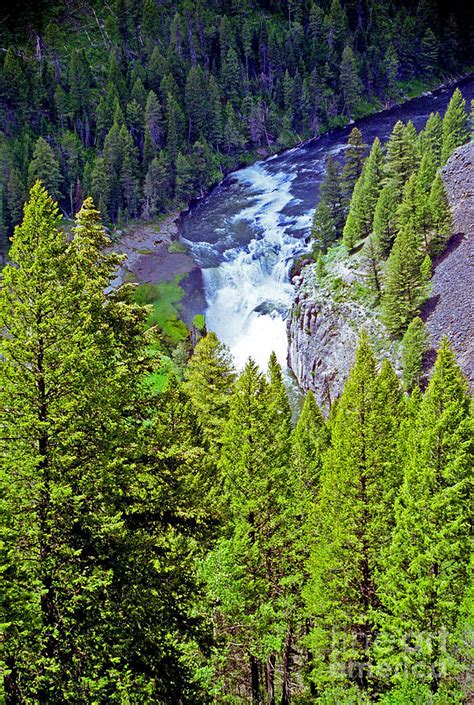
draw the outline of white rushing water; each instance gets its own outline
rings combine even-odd
[[[247,186],[253,195],[250,205],[233,216],[233,224],[240,220],[250,222],[257,236],[246,246],[235,246],[224,252],[223,260],[218,267],[204,269],[203,273],[208,307],[206,314],[207,327],[216,333],[221,340],[229,346],[239,368],[244,365],[250,355],[262,369],[266,368],[270,354],[274,350],[282,366],[286,368],[287,343],[285,315],[291,303],[292,289],[288,275],[292,260],[302,249],[302,240],[289,234],[289,225],[295,226],[295,219],[289,219],[281,214],[282,209],[293,200],[291,186],[296,174],[284,172],[273,173],[268,170],[264,161],[237,172],[235,177]],[[303,224],[310,223],[311,212],[297,219]]]
[[[229,347],[240,369],[251,355],[262,369],[266,368],[271,350],[275,351],[282,366],[286,368],[287,346],[286,319],[292,300],[292,287],[289,280],[290,263],[305,250],[305,238],[310,232],[311,221],[329,153],[341,161],[352,125],[318,138],[306,146],[298,147],[234,173],[193,210],[181,225],[181,237],[202,269],[207,306],[206,319],[208,329],[214,331]],[[453,89],[448,88],[432,95],[423,97],[391,110],[357,121],[366,143],[370,145],[375,137],[386,140],[397,120],[413,120],[417,130],[422,129],[431,110],[445,110]],[[474,98],[474,79],[469,79],[460,86],[467,100]]]

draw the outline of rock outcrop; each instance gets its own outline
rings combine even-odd
[[[459,148],[455,151],[442,172],[451,208],[453,221],[453,235],[444,253],[433,264],[432,295],[422,312],[430,334],[431,350],[427,360],[428,366],[432,365],[441,337],[446,334],[453,347],[460,365],[470,384],[471,392],[474,392],[474,189],[474,143],[472,142]]]
[[[339,396],[353,362],[360,331],[364,327],[376,348],[378,357],[388,356],[400,372],[398,346],[389,336],[380,322],[376,311],[364,297],[359,300],[353,296],[354,286],[364,287],[364,277],[360,270],[361,262],[357,255],[331,263],[333,280],[335,275],[347,295],[334,294],[333,287],[326,288],[317,280],[314,265],[307,266],[295,280],[295,297],[288,321],[288,362],[302,390],[313,390],[320,405],[327,410],[334,399]],[[422,313],[429,330],[432,349],[427,357],[427,374],[432,364],[441,338],[445,333],[451,341],[459,363],[474,389],[474,299],[472,266],[474,262],[474,144],[470,143],[456,150],[442,171],[453,216],[453,235],[445,252],[434,263],[433,286],[432,295]]]

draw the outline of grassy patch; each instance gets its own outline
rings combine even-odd
[[[196,328],[200,331],[203,331],[206,325],[205,316],[201,314],[196,314],[193,319],[193,323]]]
[[[170,343],[176,343],[187,338],[187,329],[184,323],[179,319],[179,312],[180,302],[184,295],[184,292],[180,285],[181,276],[177,276],[172,282],[164,282],[156,285],[150,284],[144,284],[138,287],[136,293],[136,299],[138,303],[151,305],[152,309],[147,321],[148,326],[156,325],[162,332]]]
[[[171,358],[167,356],[161,356],[161,363],[159,369],[155,372],[147,376],[145,383],[147,387],[152,394],[159,394],[163,392],[170,377],[171,376],[176,373],[176,366]]]
[[[149,255],[153,254],[153,250],[149,249],[150,248],[146,248],[144,249],[140,249],[136,251],[141,255]]]
[[[171,254],[183,254],[187,253],[187,248],[185,244],[177,240],[174,240],[169,244],[168,251]]]

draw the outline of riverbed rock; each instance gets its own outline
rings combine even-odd
[[[329,289],[325,291],[315,280],[315,266],[305,267],[296,281],[294,301],[287,324],[289,344],[287,361],[303,391],[312,390],[325,412],[340,393],[353,363],[360,331],[365,327],[379,358],[389,357],[397,372],[401,373],[398,343],[392,340],[380,321],[377,309],[364,301],[343,301]],[[453,216],[453,234],[444,253],[433,264],[432,295],[422,312],[430,334],[431,350],[427,357],[427,376],[430,373],[441,338],[446,333],[452,344],[459,362],[474,391],[474,310],[473,306],[474,220],[474,144],[470,143],[456,150],[442,171]],[[363,284],[356,256],[341,258],[331,264],[331,276],[339,279],[349,292],[354,285]]]

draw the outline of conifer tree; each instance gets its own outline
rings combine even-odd
[[[308,612],[315,621],[309,640],[309,647],[313,657],[311,677],[317,688],[330,690],[337,685],[348,686],[354,684],[364,691],[371,687],[371,652],[376,634],[376,616],[379,609],[378,578],[389,543],[393,522],[392,505],[399,478],[396,438],[399,421],[400,390],[393,370],[386,365],[378,376],[376,362],[365,334],[362,334],[355,360],[331,425],[332,433],[331,445],[325,456],[321,477],[316,534],[313,538],[309,569],[310,578],[305,593]]]
[[[160,104],[156,95],[153,91],[150,91],[147,97],[145,109],[144,139],[143,156],[143,166],[148,167],[151,162],[157,155],[157,150],[163,145],[165,128]]]
[[[31,187],[37,180],[41,181],[53,198],[58,199],[61,195],[60,190],[62,179],[58,162],[51,147],[44,138],[39,137],[35,145],[33,157],[28,170],[28,182]]]
[[[343,200],[340,168],[339,163],[330,155],[327,160],[325,176],[320,188],[320,198],[322,202],[328,206],[332,219],[335,225],[335,236],[339,237],[342,231],[344,220]]]
[[[295,499],[298,505],[298,514],[302,517],[307,519],[309,513],[312,509],[318,492],[323,456],[329,442],[329,435],[323,414],[318,406],[313,393],[309,391],[306,395],[304,404],[291,438],[291,451],[292,469],[295,485]]]
[[[106,620],[110,608],[110,574],[104,563],[106,549],[99,536],[105,531],[111,546],[120,538],[122,529],[113,497],[122,482],[112,471],[112,450],[120,446],[115,433],[125,433],[115,402],[119,393],[124,400],[131,392],[122,367],[126,368],[130,385],[136,383],[139,365],[131,365],[138,351],[136,334],[144,317],[137,308],[127,321],[127,304],[122,302],[123,324],[128,328],[126,348],[121,348],[120,333],[113,334],[114,305],[104,306],[104,288],[117,265],[117,256],[99,254],[106,241],[102,228],[95,228],[93,211],[88,203],[78,216],[74,239],[70,245],[58,227],[58,209],[39,182],[33,186],[22,224],[17,228],[10,256],[17,266],[5,268],[1,301],[1,321],[11,335],[2,339],[2,382],[1,400],[5,429],[12,428],[1,461],[10,515],[6,537],[9,592],[3,605],[11,615],[6,654],[12,670],[6,686],[9,698],[19,691],[32,700],[59,702],[66,697],[75,700],[92,699],[108,686],[98,678],[98,671],[111,674],[113,667],[97,644],[107,642]],[[124,684],[125,672],[116,671],[116,694]]]
[[[145,218],[154,217],[157,213],[164,212],[169,205],[171,196],[171,176],[169,163],[165,151],[161,150],[158,156],[153,159],[148,169],[145,180],[144,193],[144,204],[143,209]]]
[[[215,333],[210,332],[198,341],[185,372],[185,388],[191,400],[194,410],[199,421],[203,436],[209,446],[217,444],[221,436],[223,425],[227,418],[230,398],[235,380],[235,373],[230,354],[226,346],[219,341]]]
[[[403,371],[403,384],[405,389],[409,392],[413,390],[415,386],[420,385],[423,373],[423,362],[424,356],[429,349],[429,334],[425,325],[421,318],[415,317],[410,323],[402,338],[402,354],[401,359]]]
[[[374,212],[373,228],[374,242],[380,258],[385,258],[389,255],[391,247],[397,234],[397,213],[398,205],[396,189],[391,181],[388,181],[383,187],[379,195]]]
[[[274,692],[276,657],[282,650],[288,624],[284,599],[280,598],[285,567],[283,559],[287,549],[283,510],[287,502],[287,485],[289,437],[284,438],[288,423],[288,402],[281,392],[281,372],[272,361],[269,383],[262,374],[251,359],[237,381],[230,405],[229,418],[224,430],[221,469],[229,521],[226,533],[206,560],[203,570],[211,597],[216,600],[221,627],[228,640],[223,656],[232,661],[233,652],[238,664],[248,664],[246,692],[250,701],[256,705],[262,701],[262,676],[265,671],[267,695]]]
[[[184,204],[195,194],[195,187],[194,170],[190,160],[186,155],[180,152],[177,157],[176,162],[175,196],[177,201]]]
[[[340,73],[340,86],[343,100],[344,112],[350,119],[359,102],[362,90],[362,85],[359,76],[356,62],[353,51],[350,46],[346,46],[343,51],[341,60]]]
[[[466,102],[463,97],[461,92],[458,87],[454,92],[443,119],[442,134],[441,163],[444,165],[455,149],[459,146],[469,141],[470,137],[468,122],[468,115],[466,111]]]
[[[384,661],[394,667],[394,680],[400,679],[401,670],[415,671],[418,682],[428,684],[434,694],[444,683],[449,685],[463,667],[462,661],[465,644],[456,643],[456,629],[469,580],[470,538],[469,478],[472,465],[472,430],[466,381],[456,363],[446,337],[441,343],[433,375],[419,407],[409,435],[404,480],[396,507],[396,524],[381,590],[387,610],[379,643]]]
[[[332,216],[331,211],[327,203],[323,199],[317,205],[313,219],[311,232],[311,236],[314,242],[313,247],[313,252],[326,252],[330,244],[334,242],[337,238],[337,234],[336,225]]]
[[[362,171],[366,146],[363,142],[362,132],[355,126],[351,131],[348,140],[348,148],[344,151],[345,160],[341,178],[342,182],[342,187],[345,203],[349,204],[355,184]]]
[[[402,227],[395,240],[386,267],[383,285],[382,310],[384,322],[390,332],[395,334],[402,333],[417,314],[429,293],[429,271],[422,267],[424,262],[421,239],[409,224]]]
[[[435,158],[436,164],[439,168],[441,164],[442,131],[443,121],[439,113],[431,113],[427,121],[424,130],[419,134],[420,152],[423,154],[430,150],[433,154]]]
[[[356,183],[352,197],[349,212],[343,232],[343,239],[348,250],[352,249],[358,240],[369,235],[372,231],[374,211],[381,188],[384,171],[384,157],[379,139],[375,138],[370,153],[364,164],[361,175]]]

